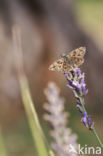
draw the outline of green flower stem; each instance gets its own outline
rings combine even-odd
[[[103,149],[103,144],[100,139],[95,129],[95,128],[92,130],[98,141],[102,149]]]
[[[97,139],[102,149],[103,149],[103,144],[96,131],[94,127],[92,130],[92,131],[95,136]],[[82,104],[82,100],[81,97],[78,97],[83,108],[83,111],[87,113],[86,109],[83,103]]]
[[[14,50],[15,66],[18,75],[20,86],[21,95],[24,106],[30,127],[32,134],[33,138],[37,153],[38,156],[54,156],[54,155],[49,146],[49,145],[46,140],[44,134],[40,125],[40,123],[36,112],[35,107],[32,100],[31,96],[27,79],[24,72],[23,63],[22,51],[21,40],[21,35],[20,30],[18,26],[14,26],[12,29],[13,39]]]
[[[47,143],[43,133],[40,125],[36,111],[31,97],[29,88],[28,83],[25,76],[21,76],[23,77],[19,78],[20,82],[21,93],[22,99],[24,106],[27,116],[31,130],[33,138],[34,138],[34,142],[37,150],[38,156],[49,156],[47,155],[53,156],[53,152],[49,149],[48,148],[48,143]],[[47,144],[47,147],[46,145]]]
[[[2,134],[1,133],[1,129],[0,131],[0,156],[7,156],[7,154],[3,140]]]

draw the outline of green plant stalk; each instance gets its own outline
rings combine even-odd
[[[103,149],[103,144],[96,131],[94,127],[92,130],[92,131],[99,143],[102,149]],[[84,105],[83,103],[82,105],[82,100],[80,96],[79,98],[84,111],[85,112],[87,113],[86,109]]]
[[[103,142],[102,144],[101,140],[98,135],[95,129],[95,127],[92,131],[93,133],[96,137],[102,149],[103,149]]]
[[[32,133],[32,135],[34,139],[34,141],[38,155],[39,156],[46,156],[51,155],[49,156],[54,156],[53,152],[51,150],[48,146],[48,143],[47,143],[44,135],[41,128],[38,118],[35,108],[33,104],[32,99],[31,97],[29,88],[27,80],[25,76],[21,76],[23,77],[19,78],[20,82],[21,93],[22,99],[24,106],[27,116],[29,123]]]
[[[3,140],[2,134],[1,133],[1,129],[0,131],[0,156],[7,156],[7,154]]]
[[[35,108],[35,107],[32,100],[29,87],[27,78],[26,77],[24,72],[23,61],[22,50],[21,39],[21,35],[20,28],[16,25],[14,25],[12,29],[13,41],[14,49],[15,65],[19,80],[20,86],[21,95],[24,106],[24,107],[28,120],[32,134],[34,142],[38,156],[54,156],[54,155],[50,148],[48,143],[47,142],[41,127],[40,124]]]

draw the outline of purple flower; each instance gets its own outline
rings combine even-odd
[[[88,127],[87,114],[85,111],[83,114],[83,116],[81,120],[83,122],[86,127]]]
[[[87,119],[88,123],[87,121],[88,125],[88,127],[91,131],[92,130],[94,126],[94,122],[92,122],[92,120],[91,116],[88,116],[88,121]]]
[[[73,89],[73,92],[76,97],[78,96],[76,95],[81,96],[86,95],[88,92],[87,88],[86,90],[86,85],[84,80],[85,76],[85,74],[80,72],[82,71],[78,68],[77,68],[75,69],[74,70],[69,72],[70,73],[64,73],[64,76],[65,74],[67,81],[68,79],[69,84],[67,86],[71,89]]]
[[[84,104],[85,104],[84,101],[84,96],[88,93],[88,89],[86,89],[85,76],[85,75],[83,72],[82,74],[80,68],[76,68],[74,69],[68,73],[64,73],[64,74],[66,78],[69,83],[68,85],[67,83],[67,87],[71,88],[76,99],[77,105],[77,107],[82,116],[82,119],[81,120],[88,129],[92,130],[94,126],[94,122],[93,124],[92,120],[90,116],[89,117],[85,109]]]
[[[55,151],[56,156],[77,156],[77,154],[75,153],[70,153],[69,150],[69,146],[72,145],[76,150],[77,148],[77,136],[74,134],[72,134],[71,129],[66,126],[68,121],[67,120],[68,115],[64,110],[64,99],[59,96],[59,92],[60,92],[59,88],[57,87],[55,83],[49,83],[48,86],[49,87],[45,89],[45,94],[47,98],[48,101],[49,102],[44,105],[45,110],[49,113],[46,113],[44,116],[45,120],[49,121],[52,126],[51,136],[52,136],[54,140],[51,145],[53,150]]]

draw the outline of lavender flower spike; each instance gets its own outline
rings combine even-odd
[[[48,84],[48,88],[45,90],[45,94],[47,98],[48,102],[44,106],[45,109],[48,113],[45,114],[44,117],[46,120],[50,122],[53,128],[53,131],[52,129],[51,134],[52,138],[53,136],[54,142],[52,142],[52,147],[55,152],[56,156],[77,156],[77,153],[72,152],[72,154],[69,150],[70,145],[71,145],[75,148],[73,149],[77,149],[77,145],[76,140],[77,142],[77,137],[76,135],[71,133],[71,129],[66,127],[67,122],[67,118],[68,114],[65,112],[64,111],[64,99],[59,96],[60,89],[56,86],[56,84],[51,82],[51,83]]]
[[[81,121],[83,122],[85,126],[91,130],[93,129],[94,125],[94,123],[92,121],[90,116],[88,116],[84,106],[84,96],[88,93],[88,89],[86,89],[86,84],[84,78],[85,78],[85,74],[80,72],[82,71],[78,68],[74,68],[73,70],[68,73],[64,73],[64,74],[66,78],[69,83],[68,85],[67,83],[67,88],[68,86],[71,90],[72,88],[72,90],[77,102],[77,107],[80,112],[82,116],[82,117]]]

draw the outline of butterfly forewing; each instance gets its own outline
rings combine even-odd
[[[85,47],[82,47],[78,48],[70,52],[67,56],[68,58],[73,57],[79,57],[83,58],[85,54],[86,50],[86,48]]]

